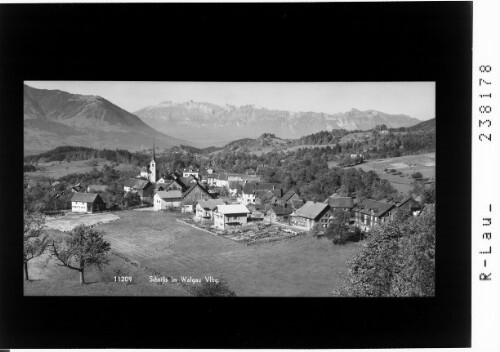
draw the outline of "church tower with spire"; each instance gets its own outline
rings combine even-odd
[[[149,169],[150,173],[149,178],[150,182],[155,183],[156,183],[157,179],[156,158],[155,160],[155,142],[153,139],[153,155],[152,160],[151,160]]]

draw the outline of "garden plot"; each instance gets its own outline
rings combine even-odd
[[[224,231],[215,229],[210,223],[204,223],[190,219],[185,219],[180,221],[218,236],[249,245],[263,243],[272,242],[294,237],[305,232],[292,230],[287,227],[283,227],[275,225],[265,224],[260,223],[256,224],[247,225],[230,229]]]

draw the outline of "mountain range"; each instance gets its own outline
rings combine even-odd
[[[157,146],[163,148],[181,144],[185,144],[190,142],[169,136],[157,131],[145,123],[141,119],[99,96],[73,94],[58,90],[35,89],[24,84],[24,144],[25,154],[30,154],[51,149],[58,146],[71,145],[98,148],[138,150],[151,147],[154,139]]]
[[[264,133],[271,133],[282,138],[299,138],[305,135],[323,131],[330,131],[334,129],[359,130],[369,130],[378,125],[384,124],[388,127],[410,127],[422,121],[402,114],[393,115],[373,110],[362,111],[355,109],[342,113],[330,114],[315,112],[293,112],[281,110],[274,110],[252,105],[240,106],[226,105],[222,106],[208,103],[190,101],[182,103],[175,103],[168,100],[157,105],[144,108],[133,113],[138,116],[145,122],[159,131],[185,139],[202,141],[207,146],[212,145],[221,146],[237,139],[246,138],[255,138]]]
[[[357,130],[368,130],[383,124],[389,127],[408,127],[418,124],[420,120],[404,115],[393,115],[373,110],[362,111],[354,109],[344,113],[330,114],[314,112],[295,112],[269,109],[253,105],[238,106],[222,105],[192,101],[181,103],[166,101],[154,106],[150,106],[131,113],[99,96],[74,94],[58,90],[39,89],[24,85],[24,154],[33,154],[64,145],[80,146],[103,149],[127,149],[133,151],[151,148],[154,139],[157,147],[164,148],[182,144],[198,147],[222,146],[232,141],[244,138],[256,138],[264,133],[270,133],[285,139],[299,138],[303,136],[321,131],[330,131],[334,129]]]

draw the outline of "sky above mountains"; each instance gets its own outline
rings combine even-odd
[[[141,82],[119,81],[25,81],[29,86],[42,89],[57,89],[75,94],[99,95],[130,112],[134,112],[145,107],[158,104],[163,101],[184,102],[191,100],[199,102],[207,102],[219,105],[231,104],[236,106],[255,105],[271,109],[294,111],[312,111],[332,114],[347,111],[353,108],[360,110],[372,109],[391,114],[405,114],[421,120],[427,120],[435,117],[435,82],[267,82]]]

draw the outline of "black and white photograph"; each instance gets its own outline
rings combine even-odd
[[[495,177],[496,111],[498,56],[482,56],[493,13],[479,1],[294,2],[98,3],[0,4],[0,171],[2,186],[0,229],[0,348],[159,349],[349,349],[466,348],[494,338],[495,300],[497,290]]]
[[[435,293],[435,187],[436,150],[435,82],[155,82],[27,81],[24,85],[24,206],[25,212],[24,255],[25,295],[215,296],[318,297],[433,297]]]

